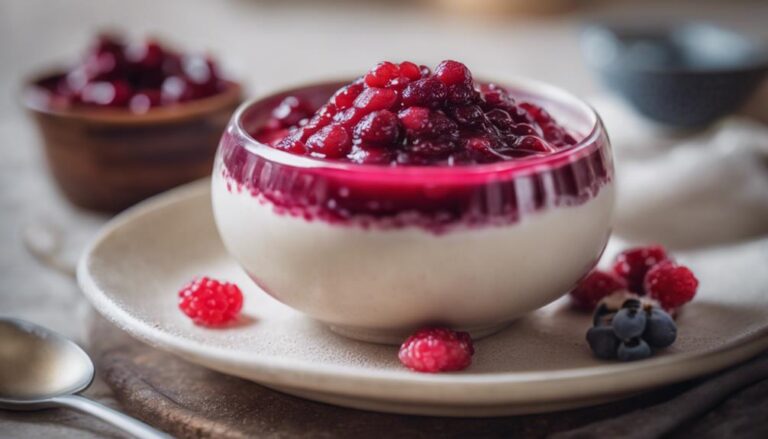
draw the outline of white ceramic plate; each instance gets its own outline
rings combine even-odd
[[[485,416],[549,411],[598,403],[712,372],[747,358],[768,347],[768,239],[714,251],[679,255],[698,274],[701,284],[699,295],[679,318],[679,341],[669,350],[651,359],[632,363],[599,362],[592,357],[584,339],[591,317],[569,309],[565,301],[557,302],[511,325],[507,330],[477,342],[473,365],[463,372],[446,374],[418,374],[401,367],[396,357],[396,347],[370,344],[348,340],[281,304],[259,290],[226,253],[218,237],[210,206],[207,180],[156,197],[118,216],[104,228],[82,257],[78,271],[79,283],[97,310],[128,333],[152,345],[177,354],[194,363],[254,381],[285,392],[320,401],[352,407],[402,413],[459,416]],[[176,307],[178,288],[198,274],[235,281],[245,290],[244,322],[234,327],[214,330],[196,327]]]

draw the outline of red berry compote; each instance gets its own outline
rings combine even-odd
[[[255,133],[256,138],[277,148],[296,154],[363,164],[451,166],[487,163],[548,154],[576,144],[574,136],[556,122],[548,112],[533,102],[515,100],[504,87],[494,84],[476,84],[466,66],[456,61],[444,61],[437,66],[433,74],[428,67],[406,62],[398,64],[383,61],[363,77],[341,88],[318,109],[312,103],[295,96],[288,96],[277,106],[265,127]]]
[[[568,292],[594,266],[608,239],[613,201],[613,166],[610,146],[602,124],[592,109],[574,96],[542,83],[522,81],[502,85],[474,80],[468,68],[457,61],[443,61],[433,70],[410,62],[382,63],[351,83],[321,83],[279,93],[247,103],[234,116],[221,141],[213,175],[213,204],[216,221],[225,245],[261,288],[286,304],[328,324],[337,332],[361,339],[400,343],[406,333],[425,325],[442,325],[482,336]]]
[[[154,108],[180,104],[213,96],[223,92],[232,83],[221,77],[218,66],[209,56],[194,53],[182,54],[152,39],[127,43],[120,36],[112,34],[102,34],[97,36],[82,58],[65,72],[49,76],[37,82],[37,100],[44,106],[53,110],[65,110],[75,108],[98,109],[127,109],[134,113],[144,113]]]

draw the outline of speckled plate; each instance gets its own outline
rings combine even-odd
[[[700,293],[679,318],[679,341],[669,350],[651,359],[632,363],[599,362],[592,357],[583,338],[591,317],[568,309],[566,301],[558,301],[522,319],[496,335],[477,341],[473,365],[463,372],[446,374],[421,374],[408,371],[397,362],[395,347],[350,341],[281,304],[259,290],[226,253],[216,231],[210,206],[207,180],[166,193],[126,211],[109,223],[90,245],[77,267],[80,285],[98,311],[128,333],[152,345],[213,369],[255,381],[274,389],[315,400],[357,408],[412,414],[460,416],[488,416],[550,411],[599,403],[709,373],[745,359],[768,347],[768,239],[727,248],[679,255],[700,276]],[[176,290],[188,280],[200,274],[231,280],[242,286],[246,296],[243,320],[232,328],[213,330],[194,326],[176,307]]]

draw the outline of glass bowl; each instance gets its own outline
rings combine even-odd
[[[549,155],[480,165],[448,167],[363,165],[294,155],[259,142],[251,135],[266,123],[272,109],[287,95],[299,96],[320,106],[345,82],[314,84],[278,93],[246,103],[233,116],[221,140],[213,170],[212,193],[215,218],[225,246],[260,288],[280,301],[324,323],[342,335],[373,342],[398,343],[413,329],[427,325],[444,325],[479,337],[492,333],[517,318],[564,295],[595,266],[608,240],[614,199],[613,166],[610,144],[600,119],[588,105],[562,90],[536,82],[520,80],[505,84],[513,97],[540,104],[581,140],[577,144]]]

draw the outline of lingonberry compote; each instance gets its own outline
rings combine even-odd
[[[241,107],[222,136],[212,178],[213,213],[225,247],[263,290],[286,304],[330,325],[336,332],[360,339],[401,344],[405,336],[421,326],[437,326],[470,332],[473,338],[493,332],[508,322],[567,293],[595,264],[608,240],[613,202],[613,168],[610,144],[599,118],[589,106],[566,92],[544,84],[524,80],[494,85],[474,81],[467,67],[447,60],[433,70],[409,62],[380,64],[354,82],[312,84],[263,97]]]
[[[491,83],[476,83],[469,69],[462,63],[448,60],[440,63],[434,71],[407,61],[397,64],[390,62],[379,63],[364,76],[341,88],[318,109],[296,96],[288,96],[274,109],[272,118],[255,136],[274,147],[296,154],[321,158],[345,160],[357,163],[391,165],[463,165],[494,162],[552,153],[575,144],[577,140],[544,109],[534,103],[516,99],[504,87]]]
[[[218,67],[209,56],[197,54],[182,54],[152,39],[141,42],[126,43],[118,36],[111,34],[100,34],[95,40],[79,62],[63,73],[48,77],[36,84],[43,93],[49,107],[60,110],[76,107],[105,108],[124,108],[136,113],[144,113],[155,107],[177,104],[212,96],[222,92],[229,85],[220,75]]]

